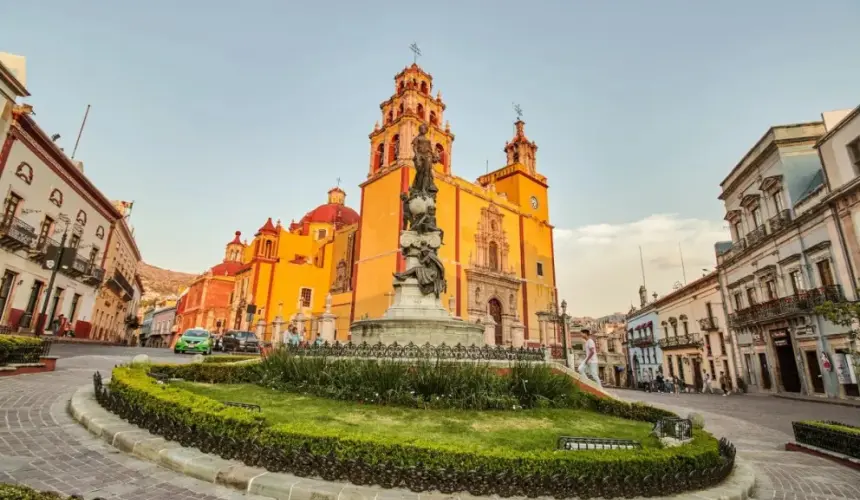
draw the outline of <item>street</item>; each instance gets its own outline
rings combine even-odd
[[[192,356],[175,355],[167,349],[133,348],[55,344],[51,353],[60,357],[56,372],[0,378],[0,416],[5,424],[0,429],[0,482],[20,482],[41,490],[54,490],[69,494],[132,500],[249,498],[241,493],[190,478],[125,455],[95,438],[68,415],[66,405],[74,390],[90,382],[95,369],[105,374],[116,364],[128,361],[136,354],[148,354],[154,361],[187,362]],[[851,424],[860,424],[860,413],[857,409],[818,403],[791,401],[766,396],[746,395],[726,397],[694,394],[670,395],[621,390],[615,392],[620,398],[630,401],[641,401],[667,408],[683,416],[694,410],[704,416],[707,430],[720,437],[726,436],[737,446],[740,456],[753,464],[757,472],[757,498],[824,500],[839,498],[860,499],[860,473],[830,461],[800,453],[783,451],[785,443],[791,440],[791,421],[803,419],[839,420]]]

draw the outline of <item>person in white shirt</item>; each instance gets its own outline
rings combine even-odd
[[[598,371],[598,360],[596,346],[594,341],[591,337],[590,330],[585,329],[581,331],[586,336],[585,351],[585,358],[579,366],[579,372],[581,376],[591,378],[597,385],[602,387]]]

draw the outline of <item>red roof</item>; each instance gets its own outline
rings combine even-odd
[[[231,261],[227,261],[216,265],[211,268],[210,270],[213,276],[233,276],[245,266],[242,262]]]
[[[306,223],[332,223],[336,225],[348,225],[358,223],[361,216],[352,209],[344,205],[335,203],[330,203],[322,205],[307,213],[300,221],[299,225]]]
[[[264,225],[258,230],[257,234],[264,233],[277,234],[277,231],[270,216]]]
[[[237,230],[235,233],[235,237],[234,238],[228,245],[238,244],[241,245],[242,243],[240,239],[241,233],[242,232]]]

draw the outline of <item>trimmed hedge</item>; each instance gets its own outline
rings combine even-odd
[[[261,356],[251,355],[228,355],[211,355],[203,359],[203,363],[230,363],[249,360],[254,359],[259,359]]]
[[[79,495],[68,496],[53,492],[43,492],[35,490],[25,486],[20,485],[0,484],[0,499],[7,500],[83,500],[83,497]],[[101,498],[95,498],[92,500],[104,500]]]
[[[853,426],[835,421],[803,421],[791,423],[796,442],[813,446],[851,457],[860,459],[860,427]]]
[[[381,436],[348,439],[339,437],[335,431],[316,421],[288,421],[269,426],[260,414],[224,405],[214,400],[168,385],[158,384],[141,368],[118,367],[114,370],[109,392],[102,389],[100,376],[96,374],[95,381],[97,398],[102,405],[133,423],[181,444],[276,472],[288,472],[304,477],[320,476],[327,481],[347,481],[361,485],[377,484],[385,488],[404,487],[416,491],[438,490],[447,494],[465,490],[474,495],[527,496],[654,496],[704,488],[722,481],[732,470],[735,449],[727,442],[719,444],[710,434],[696,430],[691,445],[662,449],[577,452],[542,450],[525,453],[479,450],[443,445],[428,439],[405,443]],[[234,378],[243,370],[231,370]]]
[[[10,363],[35,363],[39,362],[42,351],[43,340],[35,337],[12,335],[0,335],[0,366]]]
[[[421,360],[410,362],[382,360],[335,359],[329,358],[298,356],[286,351],[278,351],[257,364],[208,364],[160,365],[152,370],[174,378],[207,383],[253,383],[278,390],[310,394],[331,399],[430,409],[512,410],[526,408],[571,408],[588,409],[627,419],[654,422],[662,418],[678,417],[670,412],[642,404],[632,404],[595,396],[579,390],[574,381],[566,375],[555,373],[546,364],[514,363],[508,372],[503,374],[489,364]]]

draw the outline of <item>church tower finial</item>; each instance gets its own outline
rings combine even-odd
[[[537,145],[533,142],[529,141],[524,131],[525,122],[521,120],[522,110],[518,105],[514,105],[518,118],[515,124],[515,134],[512,140],[507,143],[504,150],[507,156],[507,165],[520,164],[524,166],[528,172],[532,174],[536,173],[536,157]]]

